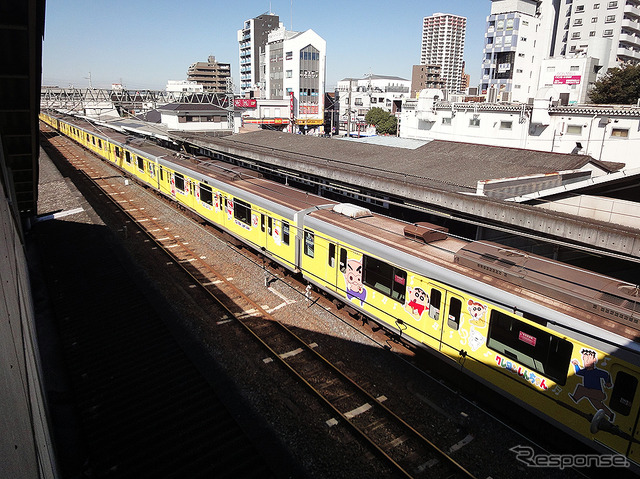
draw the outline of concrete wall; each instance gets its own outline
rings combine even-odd
[[[0,465],[1,469],[0,476],[8,478],[56,478],[55,463],[44,404],[35,334],[34,315],[24,248],[17,226],[11,214],[3,186],[0,181],[0,290],[2,294],[0,298]]]

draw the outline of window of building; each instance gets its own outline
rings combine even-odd
[[[555,66],[548,66],[547,68],[547,72],[554,72],[555,70]]]
[[[286,70],[286,74],[285,77],[288,78],[292,78],[292,70]]]
[[[594,9],[599,9],[600,5],[597,3],[593,5],[593,9],[596,10]]]
[[[286,51],[285,58],[287,60],[292,60],[293,56],[293,52],[292,51],[288,51],[287,53]]]
[[[506,30],[513,30],[514,24],[514,19],[510,18],[506,20]]]
[[[578,13],[584,12],[584,5],[577,5],[575,9],[575,12]]]
[[[452,123],[452,118],[450,117],[443,117],[442,120],[442,124],[445,125],[451,125]]]
[[[592,23],[597,23],[598,19],[598,17],[592,17],[591,22]]]
[[[614,15],[607,15],[605,19],[605,23],[611,23],[615,22],[616,18],[616,16]]]
[[[497,22],[496,26],[496,30],[500,31],[503,30],[504,30],[504,19],[499,19]]]
[[[511,36],[507,36],[505,37],[504,38],[504,45],[511,45],[512,43],[512,38]]]
[[[574,18],[574,22],[573,25],[576,26],[582,25],[582,18],[576,18],[575,20]]]
[[[304,230],[304,254],[312,258],[314,257],[314,233],[308,230]]]
[[[624,138],[628,138],[629,134],[629,130],[624,128],[613,128],[611,134],[612,137]]]
[[[572,35],[571,39],[580,39],[581,35],[581,33],[579,32],[573,32]]]
[[[407,272],[387,263],[367,255],[363,255],[363,283],[381,293],[399,302],[404,302],[405,297]]]
[[[590,31],[589,34],[590,37],[594,37],[596,34],[596,32],[594,31]]]
[[[581,135],[582,133],[582,125],[569,125],[568,124],[566,133],[569,135]]]
[[[572,344],[568,341],[545,331],[535,326],[493,309],[491,313],[486,346],[505,356],[505,360],[513,360],[551,379],[561,385],[566,383],[567,373],[571,358]]]
[[[472,127],[479,127],[480,125],[480,119],[474,117],[469,120],[469,126]]]
[[[604,30],[603,35],[605,37],[609,37],[613,36],[613,30],[611,29],[606,29],[608,30]]]
[[[612,9],[617,8],[618,4],[618,1],[609,1],[607,7],[608,9]]]
[[[528,26],[529,24],[529,22],[525,20],[522,20],[522,23],[524,26]]]
[[[500,124],[500,130],[511,130],[512,128],[512,121],[501,121]]]

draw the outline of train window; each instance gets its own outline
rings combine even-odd
[[[200,186],[200,198],[202,202],[207,204],[210,206],[214,205],[213,204],[213,196],[211,188],[207,185],[201,183]]]
[[[621,371],[616,374],[613,390],[611,395],[610,404],[611,409],[625,416],[630,414],[638,383],[638,378],[623,371]]]
[[[543,326],[547,326],[547,321],[546,319],[536,315],[530,313],[524,312],[522,313],[523,317],[539,324]]]
[[[335,266],[336,246],[333,242],[329,244],[328,259],[328,263],[329,267],[333,268]]]
[[[179,174],[180,173],[175,173],[174,178],[175,185],[175,189],[183,193],[185,193],[185,184],[183,175]]]
[[[406,287],[406,272],[385,262],[369,256],[363,255],[363,283],[369,286],[383,294],[399,302],[404,302]]]
[[[449,307],[447,323],[449,327],[455,330],[459,330],[462,306],[462,302],[458,298],[452,297],[449,302]]]
[[[161,182],[162,181],[164,180],[164,171],[162,167],[159,167],[159,173]]]
[[[234,198],[234,218],[245,224],[249,227],[251,224],[251,205],[237,198]]]
[[[283,220],[282,223],[282,240],[285,245],[289,245],[290,239],[290,226],[288,222]]]
[[[152,163],[150,162],[148,166],[149,174],[151,178],[154,178],[155,176],[154,163]]]
[[[430,295],[429,310],[429,316],[435,320],[439,320],[439,315],[441,304],[442,294],[440,290],[431,287]]]
[[[566,383],[568,366],[571,359],[572,345],[569,341],[558,337],[514,317],[492,309],[487,341],[487,346],[501,354],[532,369],[562,385]]]
[[[102,148],[102,144],[101,139],[98,139],[98,146],[101,150]]]
[[[131,155],[129,151],[125,151],[125,159],[126,163],[131,164]]]
[[[304,254],[312,258],[314,257],[314,233],[310,231],[306,230],[304,232]]]
[[[339,268],[342,273],[346,273],[347,261],[347,250],[344,248],[340,248]]]
[[[137,157],[137,166],[139,171],[143,173],[144,173],[145,170],[144,165],[144,159],[140,157]]]
[[[115,149],[115,156],[118,157],[120,156],[120,151],[119,147],[116,146]]]
[[[96,137],[92,137],[91,140],[92,140],[92,144],[95,146],[96,143],[95,138]]]
[[[266,231],[266,218],[264,214],[261,214],[261,231],[264,232]]]
[[[267,231],[268,235],[272,235],[273,221],[274,220],[270,217],[268,217],[267,227]]]

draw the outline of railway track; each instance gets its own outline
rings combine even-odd
[[[129,196],[121,181],[116,181],[112,175],[106,177],[92,167],[93,162],[102,160],[90,158],[91,154],[66,138],[60,136],[50,139],[51,143],[68,158],[69,163],[89,180],[127,216],[132,229],[139,229],[179,267],[224,310],[229,320],[235,320],[268,351],[269,357],[264,361],[276,361],[292,373],[295,378],[326,406],[332,417],[327,422],[328,426],[342,425],[350,429],[355,436],[396,475],[407,477],[473,477],[472,473],[454,459],[451,454],[425,437],[385,405],[383,396],[375,397],[346,374],[316,351],[315,345],[307,343],[212,267],[206,259],[206,252],[197,251],[183,241],[171,225],[137,207],[134,198]],[[125,234],[134,234],[127,225]],[[265,284],[269,281],[265,270]]]

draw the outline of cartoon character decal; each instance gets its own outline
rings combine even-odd
[[[486,326],[486,321],[484,317],[487,311],[487,306],[475,301],[470,299],[467,304],[467,308],[470,315],[470,324],[481,328]]]
[[[602,409],[611,421],[615,415],[604,403],[607,396],[602,387],[603,381],[606,388],[612,388],[611,376],[607,371],[596,367],[597,357],[595,350],[585,348],[581,350],[583,367],[579,368],[579,362],[576,358],[571,361],[574,367],[576,375],[582,377],[582,384],[578,384],[573,393],[568,395],[576,404],[586,397],[596,410]]]
[[[362,283],[362,262],[354,259],[348,259],[344,273],[346,288],[347,299],[350,300],[356,298],[360,300],[360,305],[363,305],[366,298],[367,292]]]
[[[429,296],[425,290],[417,286],[412,288],[408,286],[404,308],[409,314],[417,320],[420,320],[424,311],[429,311],[430,301]]]

